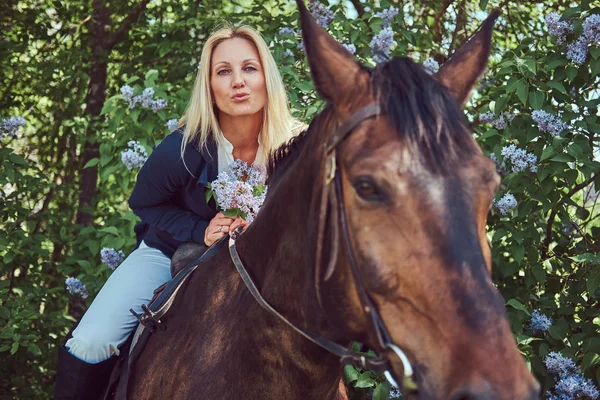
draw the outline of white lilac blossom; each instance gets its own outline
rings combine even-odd
[[[312,15],[317,23],[324,28],[328,28],[328,27],[333,20],[335,16],[333,12],[324,5],[318,1],[314,1],[309,4],[309,8]]]
[[[538,130],[549,133],[553,136],[557,135],[568,128],[568,124],[562,121],[559,117],[542,110],[536,110],[532,112],[532,118],[538,125]]]
[[[67,277],[65,281],[67,291],[72,294],[80,295],[85,300],[88,296],[88,292],[85,286],[79,279],[71,277]]]
[[[154,89],[152,88],[145,88],[141,96],[141,103],[144,108],[148,108],[152,106],[153,99],[152,98],[154,94]]]
[[[300,41],[297,45],[296,47],[298,50],[305,51],[304,41]]]
[[[3,119],[0,124],[0,140],[5,136],[12,137],[16,137],[17,135],[18,128],[26,125],[26,121],[23,117],[19,116],[16,117],[12,116],[7,119]]]
[[[167,126],[170,131],[173,131],[177,129],[178,127],[178,120],[176,119],[171,119],[167,122]]]
[[[375,17],[382,18],[385,22],[382,26],[385,27],[390,26],[390,25],[399,12],[399,9],[393,6],[390,6],[390,7],[384,10],[375,13]]]
[[[537,172],[538,167],[537,164],[537,158],[533,153],[528,153],[523,149],[517,148],[515,144],[511,144],[503,147],[501,151],[501,155],[503,156],[505,161],[509,161],[511,165],[511,170],[516,173],[524,171],[528,169],[532,172]]]
[[[423,62],[423,66],[426,72],[431,75],[439,71],[439,63],[432,58],[430,58],[432,57],[428,58]]]
[[[291,27],[282,27],[279,31],[279,35],[282,36],[287,34],[292,35],[294,35],[295,32],[294,31]]]
[[[248,223],[252,222],[263,203],[266,195],[265,177],[261,170],[252,166],[248,166],[245,162],[236,159],[230,166],[228,171],[222,171],[218,176],[216,180],[210,183],[209,187],[214,194],[215,199],[219,208],[225,212],[240,210]]]
[[[112,248],[108,248],[104,247],[106,248],[101,249],[100,254],[102,262],[108,266],[112,270],[116,269],[124,260],[125,256],[122,250],[117,251]]]
[[[120,88],[120,91],[124,99],[129,102],[132,100],[134,92],[134,89],[131,87],[127,85],[125,85]]]
[[[356,48],[354,44],[349,43],[347,44],[342,44],[346,50],[348,50],[351,54],[355,54],[356,52]]]
[[[373,60],[378,64],[384,63],[389,59],[393,42],[394,32],[389,26],[382,29],[378,34],[374,36],[370,43],[370,46],[372,53]]]
[[[552,12],[545,17],[545,21],[548,27],[549,33],[557,38],[557,44],[563,44],[566,40],[566,36],[574,30],[573,25],[566,21],[560,21],[560,17],[558,13]]]
[[[590,43],[600,43],[600,14],[592,14],[586,18],[583,24],[583,34]]]
[[[121,160],[129,170],[136,168],[140,168],[144,164],[148,157],[148,155],[144,147],[138,142],[133,140],[128,142],[128,149],[121,152]]]
[[[548,331],[548,329],[552,324],[552,319],[536,310],[534,310],[531,317],[529,324],[530,328],[535,331],[540,331],[544,332]]]
[[[517,206],[517,201],[513,194],[507,193],[501,198],[501,199],[497,201],[498,202],[494,201],[494,205],[498,208],[499,212],[503,215],[507,215],[509,211]]]
[[[294,55],[293,51],[289,49],[286,49],[284,53],[283,52],[283,57],[293,57]]]
[[[570,43],[567,47],[567,52],[566,57],[578,65],[585,63],[588,53],[588,42],[586,36],[582,36],[573,43]]]

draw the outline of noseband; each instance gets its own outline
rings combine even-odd
[[[377,339],[378,345],[385,353],[378,356],[371,356],[358,353],[293,324],[272,307],[262,296],[241,261],[234,242],[241,230],[232,233],[229,240],[229,247],[231,258],[243,281],[253,296],[260,305],[307,339],[339,357],[342,363],[384,374],[393,387],[401,388],[392,375],[392,366],[389,353],[394,353],[403,364],[403,387],[405,391],[415,391],[417,387],[413,379],[413,372],[410,362],[402,350],[392,342],[391,336],[365,288],[351,243],[344,203],[340,170],[336,157],[337,146],[359,125],[366,120],[381,115],[379,106],[373,103],[358,110],[340,125],[327,143],[325,148],[326,162],[323,175],[323,187],[319,212],[315,277],[315,285],[319,304],[321,304],[320,287],[321,274],[320,270],[326,222],[329,220],[333,234],[332,251],[324,277],[324,281],[331,277],[337,264],[338,242],[338,219],[342,229],[342,235],[354,280],[365,317],[368,319]],[[328,213],[328,207],[334,210]]]

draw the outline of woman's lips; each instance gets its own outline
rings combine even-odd
[[[246,100],[250,97],[250,94],[244,93],[243,94],[239,94],[235,95],[232,97],[232,101],[237,102],[242,102]]]

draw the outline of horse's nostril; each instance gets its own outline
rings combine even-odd
[[[449,400],[478,400],[482,398],[470,390],[466,389],[460,389],[460,390],[454,393],[450,396]]]

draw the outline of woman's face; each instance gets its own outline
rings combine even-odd
[[[213,98],[217,107],[221,112],[231,116],[237,116],[252,115],[262,111],[267,101],[267,93],[264,74],[257,49],[253,43],[243,38],[231,38],[222,42],[213,50],[211,62],[211,86]]]

